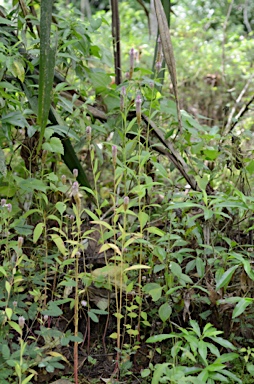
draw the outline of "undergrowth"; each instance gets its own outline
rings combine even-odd
[[[2,68],[0,85],[2,109],[0,163],[1,167],[0,246],[0,384],[50,382],[55,377],[73,376],[76,384],[86,377],[92,380],[100,377],[108,382],[180,383],[249,383],[254,374],[253,329],[253,213],[252,180],[254,160],[248,146],[252,139],[248,123],[244,131],[237,130],[237,121],[231,120],[227,129],[224,118],[212,126],[205,116],[196,119],[187,111],[181,110],[182,127],[180,131],[176,104],[170,90],[165,98],[160,82],[161,60],[158,51],[154,71],[143,68],[134,49],[130,49],[128,75],[121,84],[115,84],[106,65],[107,57],[91,38],[99,34],[101,24],[106,28],[107,22],[104,18],[82,23],[74,13],[67,22],[61,13],[54,16],[52,28],[59,36],[58,45],[50,44],[51,15],[41,16],[41,33],[36,18],[30,19],[18,8],[1,16],[4,31],[1,35],[0,57]],[[48,25],[47,35],[43,37],[43,21]],[[38,71],[38,58],[46,72]],[[20,49],[18,31],[26,52]],[[214,96],[217,91],[215,84],[210,89]],[[247,109],[238,116],[240,121]]]

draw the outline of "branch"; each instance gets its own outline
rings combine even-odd
[[[237,115],[236,114],[235,120],[232,124],[230,128],[230,133],[237,124],[242,116],[249,110],[249,106],[254,102],[254,96],[252,96],[252,98],[248,101],[246,105],[243,106]]]

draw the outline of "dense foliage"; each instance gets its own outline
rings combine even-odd
[[[180,1],[169,9],[166,1],[155,1],[160,37],[154,36],[145,11],[151,11],[149,2],[111,2],[113,13],[107,9],[107,2],[69,2],[45,0],[39,3],[21,0],[0,8],[0,104],[1,110],[0,143],[0,383],[51,383],[59,377],[79,383],[106,382],[153,383],[252,383],[254,374],[253,249],[254,169],[253,146],[253,23],[254,5],[247,1]],[[112,24],[119,22],[115,10],[118,4],[121,28],[121,83],[115,73],[117,53],[112,47]],[[88,18],[81,13],[85,6],[94,15]]]

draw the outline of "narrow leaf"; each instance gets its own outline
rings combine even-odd
[[[180,132],[182,132],[182,122],[180,108],[178,95],[177,84],[176,68],[174,55],[173,50],[167,19],[162,5],[161,0],[154,0],[155,10],[156,12],[160,36],[163,49],[165,60],[169,70],[170,76],[172,82],[173,88],[177,109],[178,120]]]
[[[219,280],[216,285],[216,290],[218,290],[228,285],[235,271],[238,267],[238,265],[236,265],[230,268],[223,274]]]
[[[240,299],[240,300],[235,307],[232,315],[232,319],[233,319],[241,315],[248,306],[253,303],[253,299],[247,298]]]
[[[52,17],[52,7],[53,3],[52,0],[43,0],[41,4],[40,31],[41,29],[40,50],[39,80],[39,89],[38,112],[38,124],[41,128],[39,142],[38,146],[37,151],[38,154],[41,148],[45,130],[47,123],[49,111],[50,109],[51,99],[50,95],[52,91],[54,74],[55,61],[55,57],[56,47],[51,49],[50,42],[51,23]]]

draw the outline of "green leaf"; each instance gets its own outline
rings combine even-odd
[[[28,384],[32,378],[33,378],[35,374],[33,373],[31,374],[23,380],[22,379],[22,383],[20,384]]]
[[[169,179],[169,175],[168,173],[162,164],[157,162],[153,162],[154,167],[156,168],[158,172],[163,178],[168,179]]]
[[[244,168],[252,175],[254,172],[254,160],[251,160],[247,166]]]
[[[238,378],[235,374],[227,370],[222,370],[222,372],[225,376],[229,377],[232,381],[233,382],[237,383],[242,384],[242,380]]]
[[[97,315],[93,312],[92,311],[88,311],[88,315],[91,319],[93,321],[96,323],[100,322],[99,321],[99,319]]]
[[[159,284],[155,283],[147,283],[143,288],[144,292],[150,294],[152,296],[152,300],[155,301],[159,300],[161,297],[162,292],[162,288]]]
[[[10,112],[10,113],[6,115],[2,115],[1,121],[3,125],[7,123],[16,127],[20,127],[23,128],[27,126],[28,125],[26,120],[19,110],[14,112]]]
[[[44,143],[43,143],[42,147],[43,149],[48,151],[52,153],[59,153],[63,155],[64,153],[64,148],[62,143],[60,139],[56,137],[51,137],[49,141]]]
[[[73,138],[77,141],[80,141],[80,137],[69,127],[64,125],[52,125],[51,124],[50,129],[52,129],[54,133],[58,133],[60,135],[64,137],[65,135],[71,138]],[[46,129],[45,132],[47,129],[46,127]]]
[[[235,359],[239,358],[239,355],[237,353],[233,353],[234,352],[230,353],[225,353],[217,358],[215,361],[215,363],[223,363],[235,360]]]
[[[15,77],[16,77],[23,83],[25,79],[25,73],[24,66],[21,60],[15,59],[14,60],[13,59],[8,67],[8,68],[13,75]]]
[[[197,257],[196,260],[196,267],[198,275],[199,278],[203,278],[205,271],[205,264],[203,260],[199,257]]]
[[[200,189],[204,191],[206,190],[206,187],[209,181],[208,177],[205,175],[204,177],[196,176],[195,178],[197,182]]]
[[[48,305],[48,309],[43,311],[42,312],[43,315],[49,315],[47,316],[57,317],[62,315],[63,313],[61,309],[52,301],[49,301]]]
[[[214,149],[204,149],[203,152],[206,158],[206,160],[210,160],[212,161],[214,160],[219,156],[220,152],[218,150]]]
[[[3,360],[8,360],[10,357],[10,349],[8,345],[7,344],[3,344],[1,349],[3,358],[5,359]]]
[[[6,315],[9,321],[10,319],[11,321],[12,313],[13,315],[13,310],[12,309],[7,307],[5,310]]]
[[[55,62],[55,58],[56,48],[51,48],[50,43],[50,38],[52,15],[52,7],[53,3],[52,0],[44,0],[41,4],[40,31],[40,53],[39,76],[39,90],[38,107],[38,111],[37,122],[40,127],[40,134],[39,141],[37,149],[38,154],[41,148],[45,130],[47,123],[49,113],[51,101],[51,95],[53,84]]]
[[[138,217],[140,224],[141,229],[143,229],[147,222],[149,218],[149,215],[147,213],[140,211],[138,215]]]
[[[155,343],[163,341],[167,339],[173,338],[177,336],[174,334],[159,334],[161,335],[157,335],[149,337],[146,341],[148,343]]]
[[[184,202],[176,203],[171,203],[167,209],[166,210],[166,211],[171,210],[177,209],[178,208],[182,209],[189,208],[193,208],[195,207],[203,209],[203,206],[199,204],[198,204],[188,201]]]
[[[158,312],[160,317],[163,322],[164,322],[168,320],[172,312],[172,308],[171,307],[168,303],[165,303],[161,305]]]
[[[28,192],[30,192],[34,190],[42,191],[42,192],[46,193],[48,188],[46,184],[42,181],[34,178],[29,178],[27,179],[22,179],[19,183],[19,187],[24,190]]]
[[[58,211],[62,216],[65,211],[67,207],[65,203],[64,205],[64,203],[59,201],[60,202],[57,202],[55,206]]]
[[[180,278],[182,274],[182,270],[179,264],[176,263],[172,261],[171,263],[170,261],[170,269],[173,275]]]
[[[148,369],[143,369],[141,372],[141,377],[144,378],[149,376],[151,372],[150,369],[146,368]]]
[[[248,363],[246,366],[247,369],[250,374],[254,377],[254,365],[252,363]]]
[[[5,288],[8,294],[9,295],[10,295],[11,289],[11,285],[7,279],[5,283]]]
[[[33,234],[33,242],[36,243],[37,243],[37,242],[41,235],[44,227],[44,223],[38,223],[35,228]]]
[[[201,333],[200,328],[197,322],[198,321],[192,320],[190,320],[190,324],[193,329],[193,330],[199,338],[201,337]]]
[[[249,298],[241,298],[235,307],[232,315],[232,319],[233,319],[241,315],[248,306],[253,303],[253,299]]]
[[[206,365],[207,363],[207,343],[202,340],[201,339],[198,343],[198,351],[201,357],[205,363]]]
[[[153,374],[152,383],[150,384],[156,384],[160,383],[160,380],[166,370],[167,366],[168,368],[168,363],[164,363],[160,364],[156,364]]]
[[[161,237],[165,235],[165,232],[162,230],[156,227],[152,227],[154,226],[150,227],[146,229],[147,231],[147,232],[157,235]]]
[[[227,286],[231,280],[232,277],[234,273],[238,267],[238,265],[236,265],[230,268],[224,273],[223,274],[219,280],[216,285],[216,291],[224,287],[228,287]]]
[[[236,350],[236,347],[230,342],[220,337],[210,337],[210,339],[222,346],[226,348],[228,348],[232,350]]]
[[[51,234],[51,237],[54,242],[56,245],[58,249],[61,253],[61,254],[65,256],[67,253],[67,251],[65,247],[64,243],[62,239],[59,235],[55,234]]]
[[[12,328],[22,336],[22,330],[19,325],[20,324],[15,323],[17,322],[12,321],[8,321],[8,323],[10,326]]]

